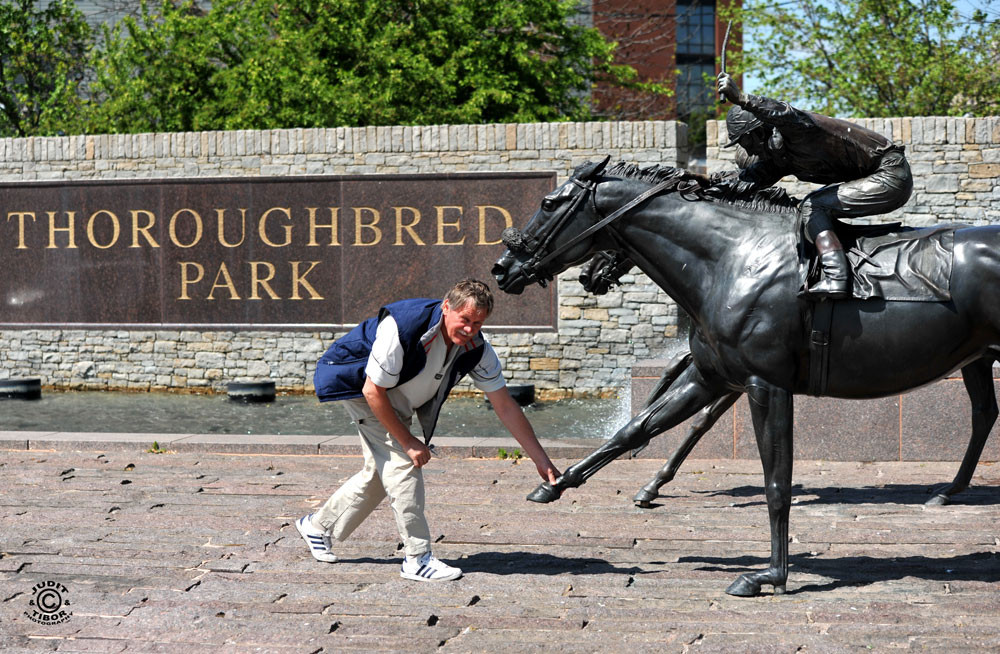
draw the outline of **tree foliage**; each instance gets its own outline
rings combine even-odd
[[[81,87],[86,71],[86,55],[90,42],[90,29],[72,0],[53,0],[42,10],[34,0],[4,0],[0,5],[0,136],[52,135],[62,131],[74,131],[82,127],[84,104]]]
[[[735,19],[743,21],[744,31],[754,37],[743,56],[730,59],[741,72],[758,76],[762,83],[759,92],[825,113],[856,116],[988,115],[1000,112],[1000,21],[979,9],[970,17],[961,17],[952,0],[746,0],[742,9],[734,10]],[[994,0],[983,0],[988,8]]]
[[[108,131],[164,131],[296,127],[544,121],[589,118],[588,90],[593,82],[601,80],[663,93],[663,86],[638,84],[632,68],[612,65],[614,47],[597,30],[572,23],[576,0],[523,0],[515,3],[490,0],[215,0],[207,12],[192,3],[163,0],[153,10],[144,3],[139,19],[126,19],[108,33],[95,58],[97,106],[93,129]]]
[[[217,101],[221,90],[217,81],[219,72],[240,64],[242,60],[241,39],[255,40],[260,34],[248,33],[252,26],[241,22],[238,13],[230,9],[239,3],[228,0],[217,1],[215,11],[208,15],[190,1],[179,4],[165,0],[152,10],[144,0],[138,17],[128,16],[112,27],[105,26],[102,45],[95,51],[93,62],[96,79],[93,85],[95,106],[91,120],[91,132],[111,132],[187,131],[215,128],[204,120],[204,112]]]

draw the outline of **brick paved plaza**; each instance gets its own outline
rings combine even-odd
[[[769,541],[759,462],[692,459],[651,510],[633,508],[631,497],[663,461],[619,460],[553,505],[535,505],[523,499],[538,481],[531,463],[464,457],[460,448],[432,461],[426,472],[435,554],[466,571],[456,583],[420,584],[399,578],[400,544],[386,503],[338,551],[341,563],[315,563],[291,524],[361,467],[358,455],[294,455],[270,452],[258,443],[253,454],[194,451],[147,453],[139,442],[95,443],[92,450],[50,442],[50,450],[0,450],[0,651],[221,653],[252,652],[739,652],[1000,651],[1000,466],[984,464],[958,506],[924,507],[931,486],[952,479],[956,463],[853,463],[797,462],[791,526],[791,572],[787,596],[738,599],[723,592],[737,574],[765,564]],[[33,600],[51,609],[55,597],[64,602],[65,621],[43,625],[30,619]],[[573,449],[554,450],[561,468],[578,457]]]

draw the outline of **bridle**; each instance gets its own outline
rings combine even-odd
[[[552,241],[583,202],[589,198],[595,215],[602,216],[596,204],[596,190],[599,182],[588,178],[582,179],[574,177],[569,182],[583,190],[574,195],[570,204],[557,216],[546,224],[538,235],[529,235],[513,227],[505,229],[501,235],[502,242],[512,253],[528,255],[530,259],[520,265],[520,272],[526,279],[526,283],[536,282],[543,287],[554,277],[544,269],[548,264],[559,256],[605,227],[609,227],[614,221],[652,197],[677,186],[676,180],[666,180],[648,189],[629,202],[548,253],[548,249]],[[614,240],[619,243],[623,242],[614,230],[610,230]],[[543,208],[551,198],[547,196],[543,202]]]

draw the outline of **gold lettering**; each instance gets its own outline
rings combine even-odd
[[[318,261],[303,262],[299,261],[291,261],[292,271],[292,291],[291,300],[301,300],[299,293],[298,285],[302,285],[310,295],[310,300],[322,300],[324,299],[316,290],[305,278],[320,262]],[[300,263],[306,263],[310,264],[308,269],[300,275],[299,268]]]
[[[172,215],[168,225],[171,242],[178,247],[183,248],[188,248],[192,247],[198,243],[202,237],[203,229],[202,219],[198,213],[193,210],[184,208],[179,210]],[[187,244],[180,243],[177,237],[176,228],[176,222],[183,212],[194,217],[195,225],[195,234],[193,240]]]
[[[178,300],[188,300],[192,299],[188,295],[188,286],[200,282],[204,275],[204,269],[202,265],[195,262],[179,262],[181,269],[181,293]],[[197,277],[191,280],[188,275],[188,267],[193,267],[197,272]]]
[[[214,290],[217,288],[224,288],[229,291],[231,300],[237,300],[241,299],[237,292],[235,286],[226,266],[225,262],[221,262],[220,266],[208,296],[206,300],[214,300]],[[224,278],[224,282],[220,283],[220,278]]]
[[[283,247],[291,244],[291,233],[292,229],[291,225],[284,225],[285,237],[285,242],[281,243],[275,243],[269,240],[266,231],[266,222],[271,213],[276,211],[284,214],[287,220],[291,223],[291,213],[289,208],[274,207],[264,212],[259,221],[259,235],[261,240],[267,245],[273,247]]]
[[[259,292],[259,287],[263,287],[271,298],[276,300],[280,298],[274,291],[268,283],[275,277],[275,269],[274,265],[268,262],[256,261],[249,262],[251,269],[251,286],[252,290],[249,299],[257,300],[261,299]],[[262,266],[267,269],[268,273],[266,277],[261,277],[258,269]]]
[[[67,221],[67,227],[61,227],[57,228],[55,225],[55,218],[56,212],[46,212],[49,219],[49,244],[46,249],[54,249],[59,247],[55,243],[55,233],[60,231],[67,232],[68,236],[68,242],[67,249],[76,249],[74,230],[75,231],[75,211],[66,211]]]
[[[402,235],[404,230],[408,233],[416,245],[425,245],[413,228],[421,221],[421,215],[419,210],[415,208],[403,206],[404,207],[395,207],[396,227],[395,231],[396,235],[396,239],[394,245],[399,246],[404,245]],[[403,222],[402,215],[404,210],[409,211],[414,220],[408,223]]]
[[[464,234],[459,241],[446,241],[444,233],[446,227],[452,228],[461,231],[461,217],[463,209],[461,206],[435,206],[437,213],[437,240],[436,245],[460,245],[464,243]],[[457,209],[459,213],[459,217],[454,221],[445,221],[444,214],[446,209]]]
[[[35,214],[31,212],[20,212],[18,213],[12,212],[7,214],[7,220],[10,221],[11,217],[17,217],[19,225],[18,230],[18,245],[16,249],[28,249],[25,243],[25,238],[24,221],[25,217],[30,217],[33,222],[36,219]]]
[[[486,241],[486,213],[487,209],[492,209],[500,212],[504,220],[504,226],[501,230],[512,227],[513,223],[511,214],[502,207],[489,205],[478,205],[479,217],[479,240],[477,245],[493,245],[500,244],[502,240],[498,237],[495,241]]]
[[[354,207],[355,221],[355,246],[372,246],[377,244],[381,241],[382,235],[381,229],[377,225],[380,219],[380,214],[376,209],[367,207]],[[362,234],[364,229],[372,230],[374,240],[368,242],[364,242]],[[364,212],[370,212],[375,218],[369,223],[363,223],[362,216]]]
[[[243,243],[245,239],[246,221],[246,208],[240,208],[241,218],[241,235],[240,240],[236,243],[230,244],[225,237],[225,209],[216,209],[218,222],[217,229],[219,243],[223,246],[229,248],[237,247]]]
[[[149,231],[154,225],[157,217],[152,212],[144,210],[133,210],[130,212],[132,219],[132,244],[128,247],[141,247],[139,243],[139,234],[141,233],[151,247],[156,248],[160,247],[149,233]],[[144,215],[148,219],[145,227],[139,227],[138,220],[140,214]]]
[[[87,235],[90,242],[95,248],[102,249],[107,249],[113,246],[118,240],[120,233],[120,225],[117,216],[109,210],[97,210],[89,219],[87,225]],[[111,217],[112,233],[112,237],[109,243],[105,245],[101,245],[95,240],[94,225],[95,219],[102,214]]]
[[[316,231],[321,228],[330,230],[330,246],[339,246],[338,233],[339,219],[339,207],[330,207],[331,222],[327,224],[318,224],[316,221],[316,208],[311,207],[307,209],[309,217],[309,229],[310,237],[307,246],[318,246],[316,239]]]

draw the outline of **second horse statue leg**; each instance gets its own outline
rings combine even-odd
[[[667,462],[649,483],[645,485],[634,497],[635,504],[642,508],[649,508],[652,501],[658,497],[659,489],[665,484],[672,480],[680,466],[703,436],[734,403],[742,394],[735,392],[718,399],[702,409],[695,418],[684,440],[671,455]]]
[[[972,435],[958,472],[953,481],[936,492],[926,504],[939,505],[947,504],[952,496],[966,489],[977,466],[987,439],[998,416],[998,409],[992,369],[994,359],[990,356],[973,362],[962,368],[963,380],[971,402],[972,410]]]
[[[663,393],[616,433],[611,439],[581,461],[569,467],[555,483],[544,482],[526,498],[536,502],[551,502],[559,498],[565,489],[578,487],[599,470],[622,454],[645,443],[654,436],[683,422],[702,408],[731,393],[729,390],[712,388],[693,365],[684,366],[678,377]]]

